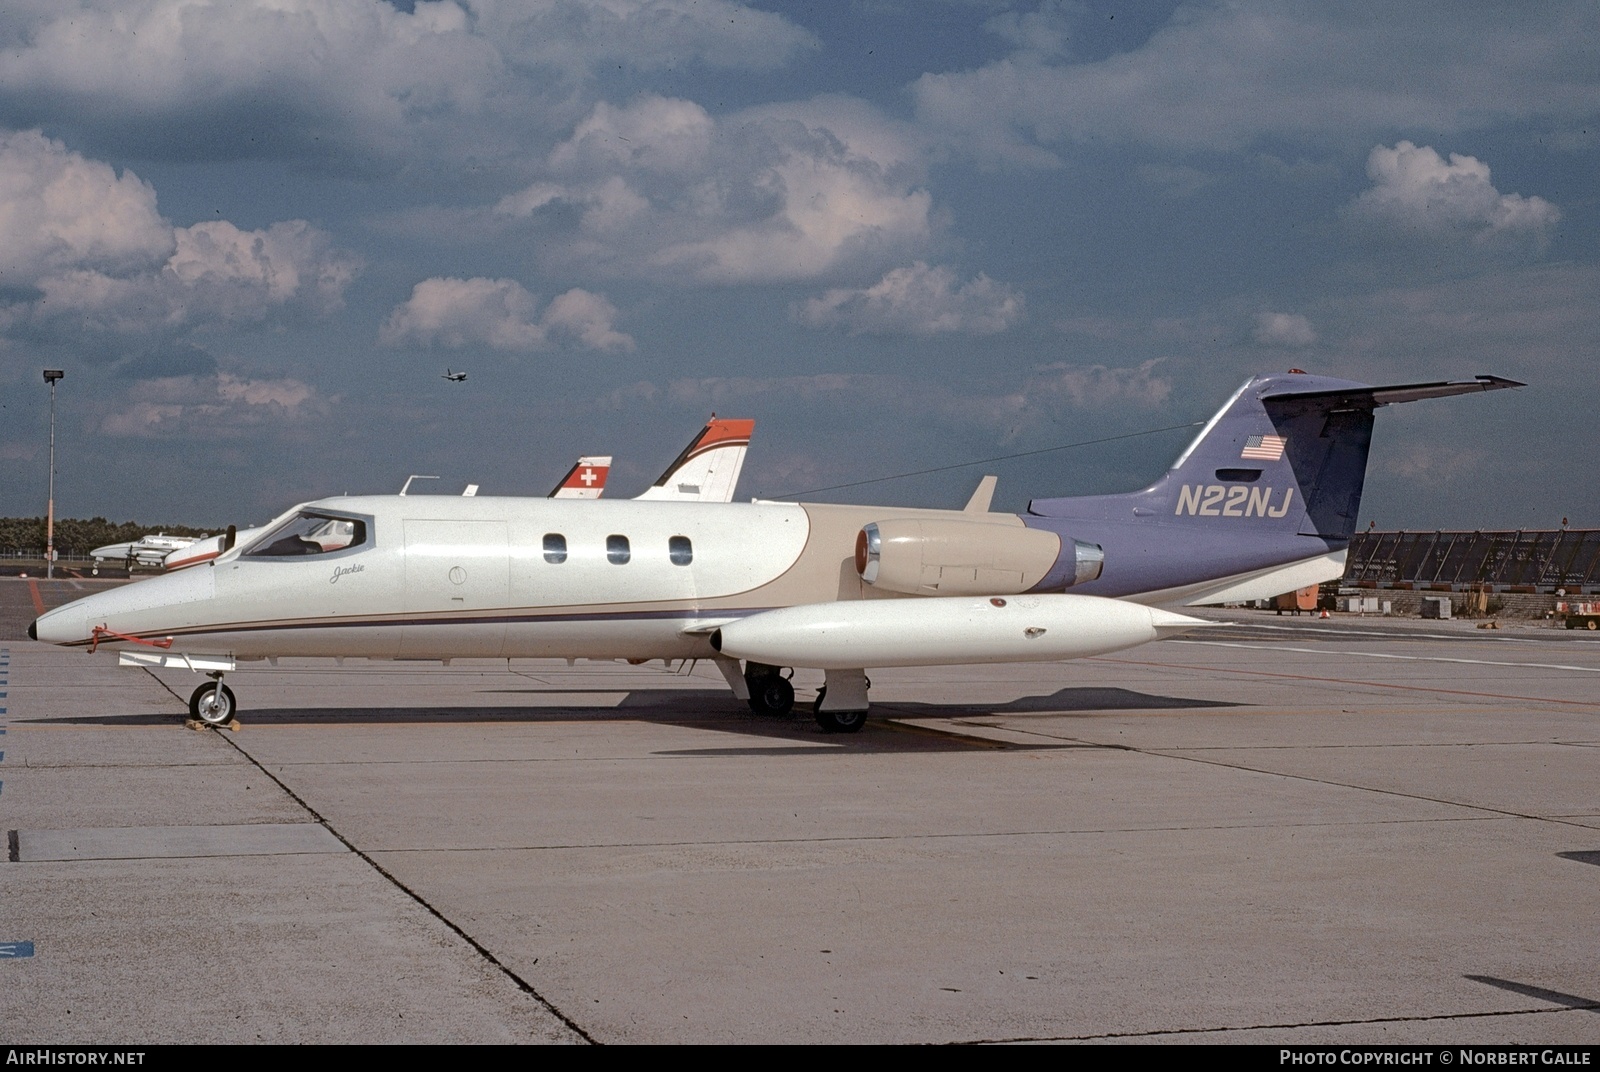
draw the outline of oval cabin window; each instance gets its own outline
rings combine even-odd
[[[630,561],[631,553],[629,541],[626,536],[618,535],[609,535],[606,540],[608,561],[614,564],[625,564]]]
[[[669,539],[669,558],[674,565],[683,566],[689,565],[693,559],[693,553],[692,544],[689,538],[684,536],[674,536]]]
[[[567,544],[564,535],[553,533],[544,535],[543,542],[543,553],[546,563],[559,564],[565,562],[567,555]]]

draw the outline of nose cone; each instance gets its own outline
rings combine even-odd
[[[136,582],[83,598],[41,615],[30,628],[30,635],[43,642],[71,646],[85,645],[90,642],[93,628],[102,625],[115,632],[133,635],[151,635],[182,627],[193,622],[197,610],[214,596],[213,570],[198,568]]]
[[[47,612],[36,619],[28,629],[30,638],[52,644],[67,645],[86,642],[90,639],[86,612],[83,605],[96,597],[90,597]]]

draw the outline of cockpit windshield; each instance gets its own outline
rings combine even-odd
[[[285,522],[245,552],[245,557],[301,557],[327,554],[363,545],[368,539],[367,525],[364,521],[309,512],[302,512]]]

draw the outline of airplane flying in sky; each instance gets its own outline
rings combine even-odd
[[[1206,624],[1161,607],[1265,598],[1341,576],[1359,505],[1376,408],[1391,404],[1522,385],[1497,377],[1380,387],[1295,372],[1254,377],[1235,393],[1161,478],[1141,492],[1033,500],[1022,515],[989,512],[986,482],[963,511],[757,501],[748,504],[434,496],[333,497],[298,506],[203,569],[186,570],[83,598],[39,616],[29,637],[65,646],[116,648],[122,664],[185,667],[210,674],[190,699],[195,717],[218,724],[232,719],[236,700],[221,678],[241,660],[294,656],[425,659],[538,657],[713,660],[736,695],[759,711],[787,712],[795,697],[784,668],[824,670],[814,716],[829,731],[859,730],[868,709],[868,668],[1058,660],[1112,652]]]
[[[454,372],[447,366],[447,372],[441,377],[451,382],[465,382],[468,376],[467,372]]]

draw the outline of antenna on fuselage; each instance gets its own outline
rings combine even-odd
[[[399,493],[400,496],[406,496],[412,481],[420,479],[425,480],[434,480],[441,479],[437,476],[413,474],[408,477]]]

